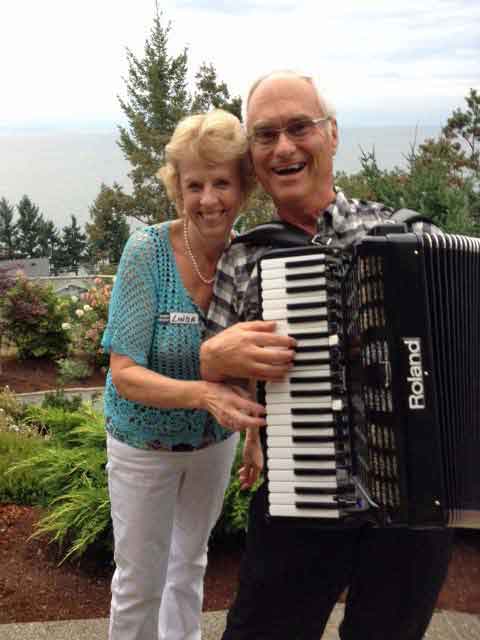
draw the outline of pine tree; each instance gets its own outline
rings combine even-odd
[[[50,261],[50,268],[54,275],[57,275],[63,264],[63,257],[61,236],[59,232],[52,221],[48,220],[41,223],[39,230],[39,245],[41,253],[41,256],[48,257]]]
[[[108,189],[113,217],[119,214],[132,217],[143,223],[149,224],[176,217],[175,206],[168,200],[163,185],[155,175],[164,160],[164,150],[178,121],[190,113],[214,107],[222,107],[240,115],[241,98],[231,98],[225,83],[219,81],[212,65],[203,64],[196,76],[195,96],[191,96],[188,89],[188,52],[186,47],[178,56],[169,56],[168,42],[172,27],[170,22],[166,27],[162,25],[162,14],[157,12],[150,35],[146,42],[143,57],[139,59],[127,48],[128,74],[126,80],[126,98],[118,98],[128,124],[119,128],[120,136],[118,143],[132,168],[129,174],[133,187],[133,193],[129,196],[117,184],[112,188],[103,186],[102,208],[107,200],[106,193]],[[89,235],[99,237],[100,233],[95,234],[90,228]]]
[[[69,271],[73,271],[78,274],[79,265],[81,260],[84,256],[86,247],[86,236],[78,225],[76,217],[72,213],[70,226],[65,226],[62,230],[62,257],[61,264],[62,268]]]
[[[477,178],[480,174],[480,95],[475,89],[471,88],[469,93],[465,98],[468,108],[464,111],[456,108],[448,119],[446,126],[441,130],[444,136],[465,160],[465,167],[471,170],[476,174]]]
[[[13,205],[10,205],[6,198],[2,197],[0,200],[0,256],[6,259],[13,259],[15,256],[17,233],[16,225],[13,221],[15,211]]]
[[[130,234],[130,230],[122,209],[119,205],[126,197],[121,191],[120,185],[114,183],[113,188],[109,188],[102,184],[100,192],[90,210],[90,216],[93,222],[85,224],[88,240],[88,250],[93,262],[104,261],[114,265],[118,264],[125,244]]]
[[[16,225],[18,232],[17,248],[19,257],[28,258],[35,258],[40,256],[39,237],[39,230],[43,222],[43,216],[40,214],[38,206],[34,205],[28,196],[24,195],[17,206],[18,213],[19,217]]]
[[[213,108],[220,108],[229,111],[241,119],[241,108],[242,102],[240,97],[231,98],[228,88],[225,82],[219,82],[215,68],[210,64],[203,63],[196,75],[196,94],[193,100],[191,110],[192,113],[198,113],[205,112]]]

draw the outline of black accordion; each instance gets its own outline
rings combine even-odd
[[[363,238],[346,251],[319,246],[271,250],[262,257],[258,265],[261,318],[276,321],[278,333],[291,335],[298,341],[294,365],[285,381],[260,384],[267,415],[265,472],[269,504],[269,518],[307,523],[352,518],[375,522],[379,526],[480,528],[480,239],[462,236],[383,232]]]

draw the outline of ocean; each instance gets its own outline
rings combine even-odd
[[[102,131],[0,131],[0,198],[4,197],[12,204],[17,204],[25,193],[39,208],[45,219],[51,220],[60,228],[70,223],[70,217],[73,213],[81,226],[90,220],[89,210],[99,192],[102,182],[110,186],[115,182],[130,190],[130,182],[128,176],[129,166],[117,144],[118,132],[114,129]],[[346,128],[340,130],[340,142],[334,167],[349,174],[360,170],[361,151],[375,151],[380,168],[387,169],[405,165],[405,159],[414,143],[418,145],[427,138],[438,136],[440,129],[435,127],[412,127],[398,127]]]

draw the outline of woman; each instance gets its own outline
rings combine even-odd
[[[230,238],[232,225],[253,186],[246,156],[246,139],[237,117],[220,110],[187,118],[178,125],[166,149],[166,164],[158,173],[182,218],[148,227],[132,235],[124,250],[112,294],[103,345],[111,354],[105,394],[109,486],[114,534],[116,568],[113,581],[109,640],[191,640],[200,638],[200,618],[209,534],[220,513],[238,438],[234,430],[265,425],[263,407],[248,399],[242,389],[199,380],[199,352],[205,314],[209,304],[218,260]]]

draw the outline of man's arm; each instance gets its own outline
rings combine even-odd
[[[230,378],[242,378],[275,381],[284,378],[290,368],[294,358],[295,340],[288,336],[279,335],[275,333],[275,321],[251,321],[235,324],[202,343],[200,351],[201,375],[204,380],[217,382]]]

